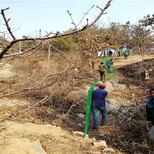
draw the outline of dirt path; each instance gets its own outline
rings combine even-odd
[[[109,125],[100,127],[99,133],[96,138],[99,139],[103,139],[112,147],[119,150],[124,153],[131,154],[135,154],[140,153],[149,154],[150,151],[152,151],[152,146],[149,139],[148,133],[149,129],[147,125],[146,117],[145,104],[148,98],[149,89],[153,82],[153,74],[151,74],[151,80],[148,81],[144,80],[144,76],[141,74],[144,74],[144,70],[140,70],[140,67],[146,69],[150,66],[147,65],[148,62],[153,67],[153,64],[151,64],[147,61],[142,62],[141,56],[130,56],[127,60],[122,57],[118,58],[114,60],[114,65],[117,71],[116,74],[117,74],[118,84],[114,84],[114,90],[108,96],[112,98],[118,102],[122,106],[119,110],[115,112],[115,111],[108,113],[108,117]],[[92,124],[93,122],[91,118],[91,122],[89,131],[89,135],[93,136]],[[154,58],[154,55],[152,56],[145,56],[145,59],[150,59]],[[125,67],[119,71],[120,67]],[[128,68],[127,65],[131,65]],[[136,64],[140,61],[141,63]],[[136,63],[135,66],[132,64]],[[138,72],[140,74],[135,74]],[[142,83],[139,81],[142,80]]]
[[[99,134],[98,135],[93,135],[92,124],[93,123],[92,118],[90,123],[88,135],[92,137],[96,136],[96,139],[100,140],[101,139],[105,140],[109,146],[113,147],[115,149],[119,150],[124,153],[128,154],[137,153],[149,153],[149,150],[152,150],[149,139],[147,126],[146,119],[145,103],[147,99],[145,95],[144,97],[145,92],[141,89],[138,87],[134,86],[126,87],[122,89],[120,84],[120,86],[116,84],[114,92],[113,90],[110,96],[111,97],[121,104],[121,106],[119,110],[110,112],[108,114],[108,120],[109,124],[106,126],[100,126]],[[142,97],[140,96],[143,95]]]
[[[114,60],[114,66],[116,69],[123,66],[131,64],[138,62],[141,62],[142,60],[142,59],[141,55],[137,55],[133,56],[129,56],[128,59],[124,59],[124,57],[116,57]],[[154,55],[145,55],[144,57],[144,61],[146,59],[150,59],[154,58]]]

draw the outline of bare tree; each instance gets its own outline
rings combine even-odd
[[[62,52],[51,44],[50,40],[56,38],[67,36],[78,33],[87,29],[94,25],[100,18],[104,13],[107,8],[111,5],[111,0],[109,0],[105,7],[102,9],[98,8],[101,10],[97,17],[96,16],[95,20],[90,23],[88,23],[81,28],[79,29],[78,27],[81,22],[85,17],[85,13],[84,15],[78,24],[77,25],[73,19],[72,15],[68,10],[68,14],[71,16],[72,23],[75,27],[75,28],[69,31],[63,33],[59,33],[58,31],[55,33],[51,33],[53,32],[48,33],[44,36],[41,36],[41,29],[39,37],[33,38],[32,38],[28,36],[18,39],[14,36],[13,32],[9,24],[10,19],[6,19],[5,11],[8,11],[9,8],[3,9],[1,10],[1,14],[4,20],[7,30],[12,39],[11,41],[7,41],[6,44],[4,42],[0,42],[1,47],[2,45],[2,50],[0,53],[0,61],[1,59],[10,57],[7,61],[3,60],[6,62],[2,64],[4,65],[6,63],[18,58],[17,57],[25,58],[27,61],[26,56],[30,56],[40,48],[43,43],[47,43],[48,45],[48,66],[48,70],[43,72],[37,72],[37,68],[34,67],[23,79],[16,80],[13,84],[11,83],[7,83],[2,85],[2,87],[0,91],[0,98],[8,97],[13,97],[23,93],[28,95],[27,93],[34,93],[42,90],[42,88],[44,92],[48,87],[52,88],[54,87],[58,91],[59,83],[64,82],[65,82],[65,78],[68,77],[68,72],[73,75],[74,68],[75,66],[69,63],[68,59],[66,58]],[[60,56],[60,58],[65,60],[65,65],[55,71],[50,72],[49,64],[51,53],[51,48],[53,48]],[[0,120],[0,122],[10,118],[16,117],[18,115],[28,111],[33,108],[33,106],[31,106],[15,114],[11,114],[11,115],[5,118]],[[45,95],[44,97],[44,93],[40,96],[45,99],[43,99],[34,105],[34,107],[38,106],[45,102],[54,92],[52,92],[49,94],[45,92],[46,97]],[[35,43],[25,47],[24,46],[24,42],[29,42],[27,41],[31,41],[30,43],[34,41]],[[18,51],[11,53],[12,48],[15,46],[18,48]],[[89,9],[86,14],[94,7],[93,5],[92,8]],[[68,110],[69,113],[73,106]],[[4,35],[7,33],[5,32],[2,34]],[[22,48],[24,47],[24,51]],[[10,51],[8,54],[9,49]]]
[[[24,41],[28,41],[32,40],[33,41],[40,40],[42,41],[50,39],[55,38],[66,36],[77,33],[86,29],[94,25],[100,18],[104,13],[107,8],[111,5],[112,0],[109,0],[103,9],[102,9],[99,7],[98,7],[101,11],[94,21],[92,21],[89,25],[88,23],[80,29],[77,28],[77,26],[74,21],[69,11],[67,11],[71,17],[72,21],[72,25],[73,24],[75,25],[75,29],[72,30],[65,33],[66,32],[62,33],[59,33],[57,30],[57,33],[52,33],[52,36],[50,35],[51,33],[50,33],[47,35],[43,37],[39,37],[33,38],[27,37],[19,39],[16,38],[13,33],[9,24],[10,18],[8,20],[5,15],[5,11],[9,9],[9,7],[1,10],[1,14],[3,18],[8,31],[10,35],[13,40],[1,51],[0,55],[0,59],[2,59],[6,53],[12,46],[18,42]],[[19,52],[18,54],[20,54]]]

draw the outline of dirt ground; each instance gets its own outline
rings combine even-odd
[[[154,57],[153,53],[152,55],[145,55],[143,60],[141,56],[142,55],[132,55],[130,56],[126,59],[123,58],[125,57],[115,57],[114,60],[114,66],[116,69],[123,66],[136,63],[139,62],[141,62],[147,59],[153,59]]]
[[[153,69],[154,67],[154,58],[152,55],[150,59],[147,56],[144,61],[138,57],[131,56],[127,59],[123,59],[121,56],[119,61],[118,57],[115,61],[116,72],[118,80],[118,84],[114,86],[115,90],[109,95],[120,103],[130,105],[125,107],[115,113],[109,113],[108,115],[109,125],[101,128],[100,130],[100,134],[97,138],[106,140],[108,144],[115,148],[117,148],[125,153],[148,153],[152,150],[152,146],[149,140],[149,128],[146,121],[145,103],[149,98],[149,89],[153,88],[154,82],[154,71],[152,70],[150,73],[150,80],[145,80],[144,74],[146,69]],[[122,118],[117,115],[126,115]],[[120,114],[121,111],[124,114]]]
[[[109,97],[117,101],[122,107],[117,111],[108,113],[108,118],[109,124],[106,126],[101,126],[99,132],[95,132],[92,128],[92,115],[91,117],[88,131],[87,133],[90,137],[89,141],[85,142],[80,139],[75,139],[72,135],[70,138],[66,137],[68,132],[77,131],[84,132],[84,125],[85,119],[78,116],[81,112],[85,116],[86,106],[86,94],[89,88],[95,80],[99,78],[99,74],[97,68],[91,71],[84,69],[80,68],[78,72],[75,75],[75,79],[76,91],[70,92],[70,98],[74,97],[75,102],[71,100],[65,100],[65,103],[62,104],[55,99],[57,102],[56,106],[48,102],[45,104],[27,112],[20,114],[16,117],[11,119],[19,124],[23,123],[26,130],[26,123],[44,124],[43,125],[49,124],[62,127],[66,131],[67,131],[63,138],[59,141],[47,136],[36,137],[37,135],[33,138],[39,138],[41,142],[43,148],[46,152],[50,154],[54,151],[54,153],[59,152],[58,149],[59,148],[65,153],[72,152],[73,148],[78,147],[75,153],[89,153],[94,150],[96,152],[97,150],[92,147],[90,143],[94,137],[98,140],[105,140],[108,146],[113,148],[118,153],[134,154],[143,153],[147,154],[151,152],[152,146],[149,140],[148,131],[148,126],[146,121],[145,104],[148,98],[149,94],[149,89],[152,88],[154,80],[153,78],[154,76],[152,71],[150,75],[151,79],[148,81],[144,80],[144,73],[145,69],[154,68],[154,55],[146,56],[143,62],[141,56],[129,56],[127,60],[122,57],[113,59],[113,61],[116,69],[117,83],[113,83],[114,90],[109,94]],[[11,108],[7,106],[8,107],[0,108],[0,115],[1,119],[6,117],[23,109],[23,106],[15,106]],[[0,131],[1,132],[7,128],[1,126]],[[52,149],[54,145],[56,148]],[[27,134],[26,137],[31,135]],[[144,69],[138,69],[143,67]],[[60,146],[56,146],[57,143]],[[138,73],[135,71],[138,70]],[[69,144],[69,146],[65,145]]]

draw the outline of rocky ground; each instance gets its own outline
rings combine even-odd
[[[4,121],[0,123],[0,153],[8,154],[27,153],[41,154],[46,153],[53,153],[57,154],[62,153],[87,153],[91,154],[102,153],[143,153],[148,154],[152,149],[152,147],[148,135],[148,126],[146,120],[145,107],[145,103],[148,98],[148,92],[153,82],[153,73],[151,73],[151,80],[147,81],[144,80],[144,69],[153,67],[153,59],[149,59],[141,62],[137,57],[130,57],[126,60],[121,58],[114,60],[118,82],[114,83],[109,81],[106,83],[109,94],[107,99],[108,117],[109,124],[106,126],[101,126],[99,132],[94,131],[92,128],[92,117],[91,117],[87,136],[83,139],[82,137],[84,129],[86,102],[87,91],[92,84],[99,76],[97,70],[90,72],[81,69],[77,71],[76,76],[77,80],[76,85],[81,85],[82,80],[82,86],[76,88],[76,90],[70,92],[68,95],[73,96],[76,102],[71,103],[68,101],[63,104],[59,102],[55,105],[49,101],[45,104],[22,113],[18,111],[23,111],[28,108],[29,100],[24,100],[15,98],[10,100],[5,98],[0,98],[0,119]],[[6,66],[11,78],[13,74],[12,67]],[[17,115],[4,120],[7,117],[13,114]],[[135,73],[138,68],[145,68],[139,70],[138,74]],[[7,75],[5,73],[3,77],[4,79]]]

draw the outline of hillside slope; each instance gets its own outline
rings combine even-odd
[[[0,123],[0,152],[6,154],[12,152],[12,154],[16,154],[19,152],[18,147],[24,153],[56,153],[54,154],[63,153],[101,153],[105,150],[105,146],[95,144],[92,142],[105,141],[108,147],[114,149],[106,149],[106,153],[149,153],[152,147],[151,147],[148,136],[148,130],[146,120],[145,107],[145,103],[148,98],[148,93],[150,86],[153,82],[153,73],[150,81],[145,81],[142,74],[144,74],[144,70],[140,70],[137,75],[135,71],[139,68],[153,67],[153,59],[142,61],[137,58],[132,56],[130,62],[129,60],[130,56],[127,60],[120,58],[119,62],[116,58],[114,61],[114,66],[115,64],[118,83],[107,82],[109,93],[108,98],[116,102],[119,107],[115,111],[115,107],[113,104],[113,109],[108,114],[109,125],[104,127],[100,127],[99,133],[92,130],[92,118],[91,116],[89,128],[87,134],[90,136],[83,139],[81,134],[72,132],[79,131],[84,132],[84,126],[86,106],[86,99],[88,90],[94,81],[100,77],[97,68],[91,71],[79,67],[74,76],[74,82],[71,83],[74,87],[72,91],[66,90],[66,94],[64,93],[54,98],[55,104],[51,101],[49,101],[42,105],[22,113],[19,112],[29,107],[30,100],[22,100],[22,98],[14,99],[10,102],[14,104],[12,106],[6,105],[9,102],[7,98],[0,99],[0,104],[3,104],[3,106],[0,105],[0,119],[6,118],[10,115],[20,113],[16,116],[9,117],[6,121]],[[59,98],[63,98],[63,103]],[[14,103],[16,99],[17,103]]]

